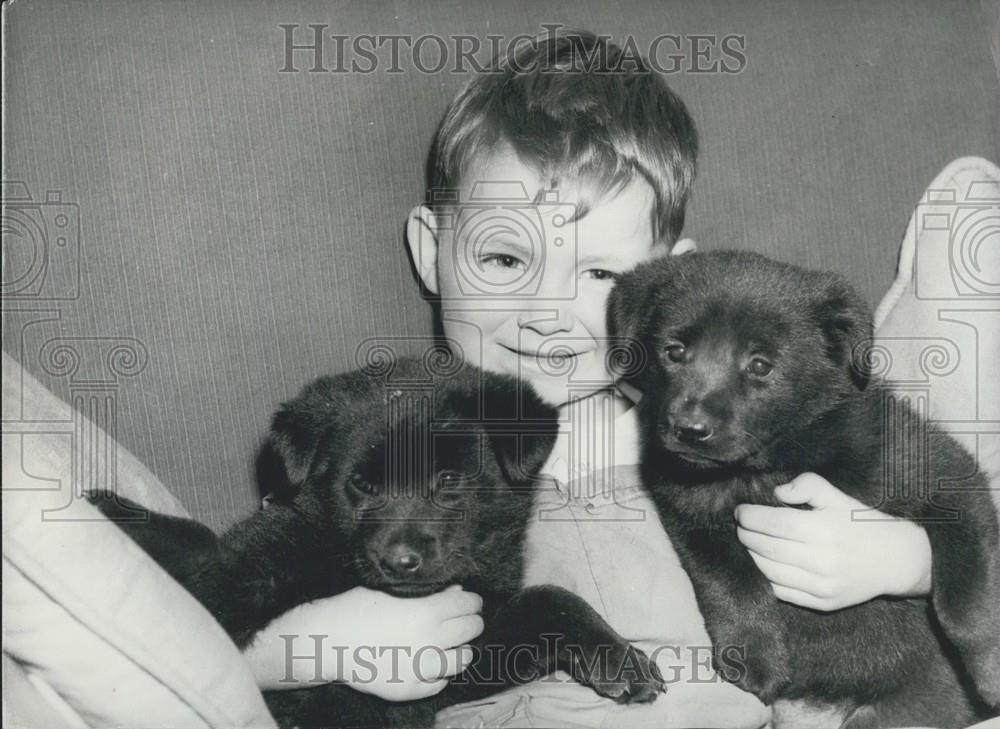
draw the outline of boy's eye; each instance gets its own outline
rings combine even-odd
[[[664,349],[667,357],[672,361],[676,363],[683,363],[686,358],[686,349],[683,344],[676,343],[667,345]]]
[[[481,262],[483,266],[494,266],[500,268],[516,268],[520,266],[524,266],[524,262],[515,256],[508,254],[490,254],[482,257]]]
[[[747,367],[747,371],[751,374],[757,377],[765,377],[771,373],[773,369],[773,365],[765,359],[758,357],[754,357]]]

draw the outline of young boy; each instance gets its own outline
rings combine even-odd
[[[589,33],[562,32],[522,44],[495,62],[494,72],[477,75],[451,104],[436,134],[428,168],[433,199],[411,212],[406,233],[416,271],[437,308],[443,333],[455,354],[486,369],[519,376],[564,411],[561,436],[543,472],[554,479],[542,488],[527,547],[527,583],[558,583],[581,594],[621,633],[655,657],[671,688],[652,705],[620,706],[560,676],[519,687],[477,704],[454,707],[438,717],[442,726],[762,726],[769,715],[755,698],[716,678],[708,666],[708,642],[690,585],[639,483],[637,434],[629,397],[617,390],[607,362],[616,349],[607,339],[604,304],[617,274],[655,256],[687,252],[694,244],[679,240],[697,152],[696,130],[682,102],[641,61]],[[834,609],[882,594],[920,594],[929,591],[930,553],[925,532],[909,522],[888,522],[879,530],[851,531],[846,515],[855,504],[819,476],[805,474],[781,490],[783,501],[814,506],[813,511],[740,507],[740,536],[781,599],[819,609]],[[456,586],[428,598],[403,600],[362,589],[295,609],[268,627],[246,653],[264,687],[276,688],[285,671],[282,633],[330,635],[342,645],[438,646],[447,658],[441,665],[397,666],[393,682],[386,662],[374,680],[355,687],[395,701],[434,694],[469,661],[466,643],[482,630],[478,598]],[[326,662],[321,680],[344,680],[351,674]],[[308,665],[296,679],[313,680],[316,666]]]

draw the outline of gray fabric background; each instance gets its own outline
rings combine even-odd
[[[547,21],[623,36],[632,34],[642,49],[658,34],[744,34],[748,64],[741,74],[672,74],[667,80],[686,100],[699,126],[704,149],[686,232],[706,247],[746,247],[795,263],[843,271],[876,303],[893,277],[897,246],[913,205],[929,180],[949,159],[968,154],[1000,158],[1000,99],[987,22],[997,11],[974,2],[630,2],[432,2],[420,8],[404,2],[61,2],[22,0],[7,8],[5,180],[25,182],[36,200],[58,190],[62,205],[78,206],[80,246],[50,247],[48,290],[4,300],[4,348],[65,398],[100,387],[114,395],[113,430],[196,515],[217,529],[256,507],[251,458],[275,407],[315,375],[354,367],[357,344],[374,335],[407,337],[403,351],[431,332],[431,311],[419,295],[402,246],[405,215],[423,196],[423,162],[436,122],[467,76],[446,71],[420,74],[403,56],[404,73],[311,74],[307,52],[295,56],[300,73],[278,73],[284,62],[283,23],[299,23],[298,42],[309,40],[306,23],[327,23],[331,34],[534,34]],[[69,342],[105,375],[53,375],[52,340]],[[108,348],[137,341],[149,356],[139,373],[108,374]],[[77,254],[80,266],[78,291],[67,259]],[[5,288],[11,277],[13,254],[5,262]]]

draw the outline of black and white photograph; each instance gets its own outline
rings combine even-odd
[[[2,102],[2,726],[21,729],[1000,729],[1000,0],[425,0],[9,0],[0,6]]]

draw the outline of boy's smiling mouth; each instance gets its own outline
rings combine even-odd
[[[521,358],[531,361],[549,361],[557,363],[567,360],[577,358],[586,352],[581,352],[569,351],[561,347],[554,347],[557,351],[550,354],[543,353],[539,351],[529,351],[506,345],[502,343],[498,345],[503,349]]]

